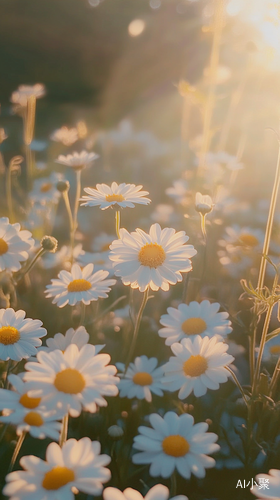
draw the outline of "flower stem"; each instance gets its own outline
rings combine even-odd
[[[18,279],[16,279],[16,283],[18,283],[33,267],[37,261],[46,251],[44,248],[40,247],[40,248],[34,257],[31,261],[27,266],[27,267],[23,269],[23,270],[19,275]]]
[[[141,304],[136,320],[134,328],[133,336],[129,351],[125,365],[126,365],[126,371],[132,359],[134,352],[138,334],[141,321],[144,310],[148,300],[149,290],[149,288],[147,288],[143,295],[142,303]]]
[[[19,438],[15,447],[13,454],[8,471],[8,473],[12,471],[19,453],[24,440],[26,435],[26,432],[23,432],[19,437]]]
[[[120,212],[118,209],[115,214],[115,224],[116,222],[115,228],[116,226],[116,233],[119,240],[120,238]]]
[[[176,472],[175,470],[171,476],[171,480],[170,493],[170,497],[172,497],[176,495],[177,487],[177,483]]]
[[[273,308],[273,305],[269,305],[268,309],[267,310],[264,324],[261,339],[260,344],[257,361],[254,374],[254,378],[253,383],[252,392],[253,396],[256,390],[259,378],[261,363],[267,335],[270,322]]]
[[[201,220],[201,229],[205,242],[206,240],[206,229],[205,225],[206,219],[206,215],[201,213],[200,212]]]
[[[224,367],[229,371],[236,385],[240,391],[240,392],[245,403],[248,408],[248,402],[245,394],[242,387],[237,378],[234,372],[228,366]]]
[[[7,203],[9,215],[10,223],[13,223],[14,221],[13,201],[12,200],[12,188],[11,173],[12,175],[11,168],[11,163],[10,163],[6,173],[6,191]]]
[[[61,448],[62,447],[64,443],[65,443],[67,439],[68,427],[68,422],[69,418],[68,413],[63,417],[62,424],[62,428],[59,440],[59,444]]]
[[[280,367],[280,358],[279,358],[275,367],[273,375],[271,379],[269,390],[269,394],[271,398],[273,394],[273,392],[277,381],[278,375],[279,377]]]

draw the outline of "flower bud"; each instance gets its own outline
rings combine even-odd
[[[56,185],[56,189],[61,193],[69,191],[70,187],[70,185],[69,181],[65,180],[61,180],[63,181],[58,181]]]
[[[58,243],[57,239],[51,236],[47,236],[47,235],[43,237],[41,241],[41,247],[46,251],[51,253],[55,253],[57,250]]]
[[[108,435],[115,440],[121,439],[123,437],[124,433],[123,429],[119,426],[117,425],[113,425],[109,427],[107,433],[108,431]]]

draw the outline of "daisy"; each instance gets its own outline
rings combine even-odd
[[[64,352],[69,345],[74,344],[80,349],[89,342],[89,335],[84,326],[79,326],[76,330],[72,328],[68,329],[65,334],[59,333],[55,334],[53,338],[46,339],[47,346],[44,346],[37,350],[41,351],[50,352],[58,349]],[[106,345],[95,345],[95,353],[98,354]]]
[[[86,305],[90,304],[91,301],[96,301],[99,297],[104,298],[108,297],[109,287],[114,285],[117,281],[113,279],[108,280],[104,279],[109,275],[109,271],[99,271],[93,274],[94,264],[89,264],[82,269],[78,264],[74,264],[72,267],[70,272],[63,270],[58,275],[58,279],[52,279],[52,284],[47,285],[45,293],[47,298],[54,297],[52,303],[56,304],[61,308],[68,304],[72,306],[81,301]]]
[[[196,336],[193,340],[189,339],[183,339],[181,343],[175,343],[171,345],[171,349],[175,356],[170,358],[168,363],[164,365],[165,376],[164,381],[166,388],[172,392],[179,389],[178,399],[184,399],[193,391],[196,397],[204,396],[208,389],[218,390],[220,383],[226,382],[231,373],[225,368],[234,361],[234,357],[226,353],[228,346],[223,342],[219,342],[216,336],[210,339],[206,337],[202,339],[200,336]]]
[[[213,209],[213,203],[212,198],[208,195],[203,195],[199,192],[197,192],[195,198],[195,210],[205,216],[206,214],[210,213]]]
[[[120,229],[120,239],[114,241],[110,247],[112,252],[108,256],[113,262],[116,276],[120,276],[124,285],[131,285],[131,288],[138,288],[142,293],[150,287],[154,292],[160,288],[165,291],[169,290],[169,284],[175,284],[182,281],[182,277],[181,272],[189,272],[193,268],[190,260],[197,252],[192,245],[185,245],[189,238],[184,231],[175,232],[175,229],[167,228],[162,229],[158,223],[152,225],[148,234],[139,228],[131,234],[125,229]]]
[[[59,199],[60,199],[61,193],[57,190],[56,186],[57,182],[63,180],[63,175],[59,173],[52,172],[50,176],[48,177],[37,179],[35,180],[32,191],[28,194],[31,201],[36,202],[43,204],[50,202],[58,203]]]
[[[256,479],[259,484],[259,486],[254,486],[252,490],[251,490],[254,495],[258,498],[268,500],[270,499],[275,500],[279,500],[280,496],[280,470],[275,469],[271,469],[268,474],[261,473],[256,476]],[[260,488],[260,485],[267,483],[268,488]]]
[[[110,246],[115,239],[115,235],[109,235],[106,233],[102,233],[94,239],[92,246],[92,250],[95,252],[101,252],[99,253],[107,252],[110,250]]]
[[[109,276],[113,274],[113,268],[112,263],[109,258],[109,251],[105,252],[95,252],[97,253],[87,252],[83,250],[82,249],[76,259],[78,264],[82,267],[90,263],[94,264],[94,267],[95,271],[103,270],[109,272]]]
[[[45,404],[50,407],[59,409],[65,413],[69,412],[71,416],[78,416],[81,412],[82,408],[92,413],[96,412],[97,406],[107,406],[107,401],[101,396],[115,396],[119,393],[116,385],[119,381],[119,378],[114,376],[117,370],[115,366],[111,365],[107,366],[111,359],[108,354],[96,354],[95,346],[88,344],[84,345],[79,351],[78,345],[72,344],[63,352],[59,350],[48,352],[39,352],[37,356],[38,362],[28,362],[25,366],[27,373],[25,373],[23,379],[27,382],[28,396],[37,398],[46,397]]]
[[[167,487],[158,483],[157,485],[153,486],[144,497],[136,490],[129,488],[126,489],[122,492],[116,488],[112,487],[108,487],[103,490],[103,499],[106,500],[167,500],[169,497],[169,491]],[[182,495],[178,495],[169,500],[189,500],[186,496]]]
[[[141,191],[142,185],[135,186],[135,184],[127,184],[123,183],[118,185],[115,181],[110,186],[103,184],[97,184],[96,189],[88,187],[83,190],[90,196],[83,196],[80,201],[83,201],[80,206],[100,206],[101,210],[104,210],[110,207],[123,208],[127,207],[134,208],[136,204],[142,204],[147,205],[152,201],[144,196],[150,193],[146,191]]]
[[[163,367],[157,367],[158,360],[155,358],[148,359],[145,355],[135,358],[134,363],[130,363],[126,373],[125,371],[125,366],[119,362],[116,366],[125,373],[119,375],[121,379],[119,385],[120,397],[126,397],[130,399],[135,397],[138,399],[146,399],[146,401],[151,402],[153,393],[159,396],[163,396],[163,386],[162,382],[163,374]]]
[[[179,342],[184,338],[193,337],[199,334],[201,337],[210,336],[208,337],[216,336],[223,337],[232,332],[231,323],[228,319],[229,315],[227,312],[218,312],[220,308],[220,303],[211,303],[207,300],[204,300],[200,303],[193,301],[188,305],[183,303],[178,306],[178,309],[171,307],[167,309],[168,314],[161,315],[160,322],[164,327],[158,331],[159,336],[166,339],[165,343],[170,346],[175,342]]]
[[[236,279],[238,277],[244,277],[244,273],[246,273],[253,267],[254,261],[251,254],[245,253],[241,247],[237,247],[229,245],[224,250],[220,250],[217,252],[220,262],[224,269],[231,277]]]
[[[187,205],[188,203],[190,194],[189,187],[187,180],[183,179],[179,179],[179,180],[173,182],[173,187],[167,188],[165,191],[167,195],[171,197],[174,201],[174,202],[178,204]]]
[[[11,424],[17,427],[16,434],[20,435],[27,431],[33,437],[39,439],[44,439],[47,437],[58,441],[59,440],[62,424],[58,420],[63,418],[63,414],[58,414],[56,411],[51,414],[47,412],[37,410],[25,410],[14,412],[7,416],[0,417],[0,421],[4,423]]]
[[[13,272],[18,271],[21,267],[20,262],[28,260],[28,252],[34,245],[34,240],[30,232],[26,230],[20,230],[20,223],[10,224],[8,218],[2,217],[0,220],[0,272],[8,269]]]
[[[216,452],[220,447],[215,442],[219,437],[213,433],[207,433],[208,423],[202,423],[194,424],[194,418],[189,414],[183,414],[179,416],[174,412],[167,412],[163,418],[156,414],[152,414],[148,417],[152,428],[142,426],[138,427],[139,435],[135,437],[133,447],[141,452],[135,454],[132,458],[133,463],[138,464],[151,464],[149,472],[152,477],[159,476],[166,478],[171,476],[176,469],[185,479],[189,479],[192,472],[196,477],[203,478],[205,475],[205,469],[215,466],[215,460],[206,454]]]
[[[17,90],[12,93],[11,98],[11,102],[15,104],[19,104],[21,106],[26,106],[27,102],[30,97],[34,97],[38,99],[42,97],[46,94],[46,90],[44,85],[39,83],[32,86],[28,85],[20,85]]]
[[[40,338],[47,335],[46,329],[41,327],[42,323],[40,320],[36,320],[25,318],[26,314],[24,310],[19,310],[16,312],[11,308],[6,309],[0,309],[0,359],[5,360],[11,359],[17,361],[28,358],[33,355],[36,355],[37,351],[36,347],[43,345]]]
[[[154,221],[164,224],[169,223],[173,218],[174,220],[174,209],[175,208],[170,205],[166,204],[158,204],[155,208],[154,212],[151,215],[151,219]]]
[[[3,411],[3,415],[6,416],[10,415],[12,413],[21,413],[26,410],[46,411],[46,406],[42,402],[42,398],[32,398],[27,395],[27,387],[25,383],[22,378],[23,374],[17,375],[11,373],[8,377],[9,382],[10,382],[15,390],[0,389],[0,410]]]
[[[21,458],[20,465],[25,469],[22,471],[15,471],[7,475],[6,479],[7,483],[4,488],[3,493],[11,498],[11,500],[24,500],[28,499],[33,500],[39,499],[46,500],[74,500],[73,486],[80,491],[95,496],[100,495],[103,488],[103,483],[109,481],[111,475],[110,470],[104,467],[109,464],[111,460],[109,456],[105,455],[100,455],[101,448],[100,443],[96,441],[92,442],[87,436],[78,441],[74,439],[70,439],[66,441],[62,448],[56,443],[52,443],[47,447],[46,454],[46,462],[35,456],[26,456]]]
[[[231,155],[226,152],[222,151],[220,151],[216,153],[210,152],[208,152],[206,156],[206,164],[211,167],[215,165],[222,167],[220,168],[225,168],[229,170],[234,171],[243,169],[244,165],[240,162],[236,156]]]
[[[248,250],[261,251],[264,239],[264,234],[262,230],[258,229],[253,229],[249,227],[241,227],[235,224],[225,229],[226,233],[223,240],[218,241],[220,245],[227,248],[231,248],[231,246],[235,247],[239,247],[244,251]]]
[[[65,126],[64,126],[59,129],[57,129],[51,134],[50,139],[56,142],[62,143],[62,144],[66,146],[70,146],[72,145],[79,139],[78,132],[77,128],[73,127],[74,128],[69,128]]]
[[[93,152],[89,153],[85,150],[80,153],[75,152],[66,156],[60,154],[58,158],[55,162],[70,167],[75,171],[79,171],[89,166],[93,161],[99,157],[96,153]]]

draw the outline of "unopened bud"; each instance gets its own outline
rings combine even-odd
[[[70,185],[69,181],[65,180],[63,181],[58,181],[56,185],[56,189],[60,192],[62,193],[68,191],[69,191],[70,187]]]
[[[43,237],[41,241],[41,247],[46,251],[51,253],[55,253],[57,249],[58,243],[57,239],[51,236],[47,236],[47,235]]]

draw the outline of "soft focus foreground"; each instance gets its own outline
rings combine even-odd
[[[280,249],[278,205],[280,174],[279,88],[279,44],[280,4],[268,1],[246,2],[246,6],[237,0],[189,1],[150,0],[145,3],[132,2],[122,14],[109,0],[90,0],[88,4],[68,3],[75,13],[78,9],[85,26],[107,18],[107,29],[99,29],[100,54],[105,54],[98,90],[92,90],[76,104],[61,105],[48,71],[44,83],[20,83],[18,88],[10,88],[10,104],[4,92],[0,118],[0,358],[1,378],[0,401],[0,450],[2,493],[13,500],[63,500],[99,498],[106,500],[244,500],[256,497],[280,499],[280,373],[279,257]],[[76,72],[71,87],[78,102],[87,76]],[[117,42],[109,55],[102,44],[104,35]],[[85,49],[79,37],[76,45],[85,56],[99,51]],[[14,15],[7,7],[4,18],[10,22]],[[99,78],[87,75],[93,89]],[[43,8],[36,13],[44,27]],[[57,81],[57,90],[68,85]],[[64,51],[70,40],[61,42]]]

